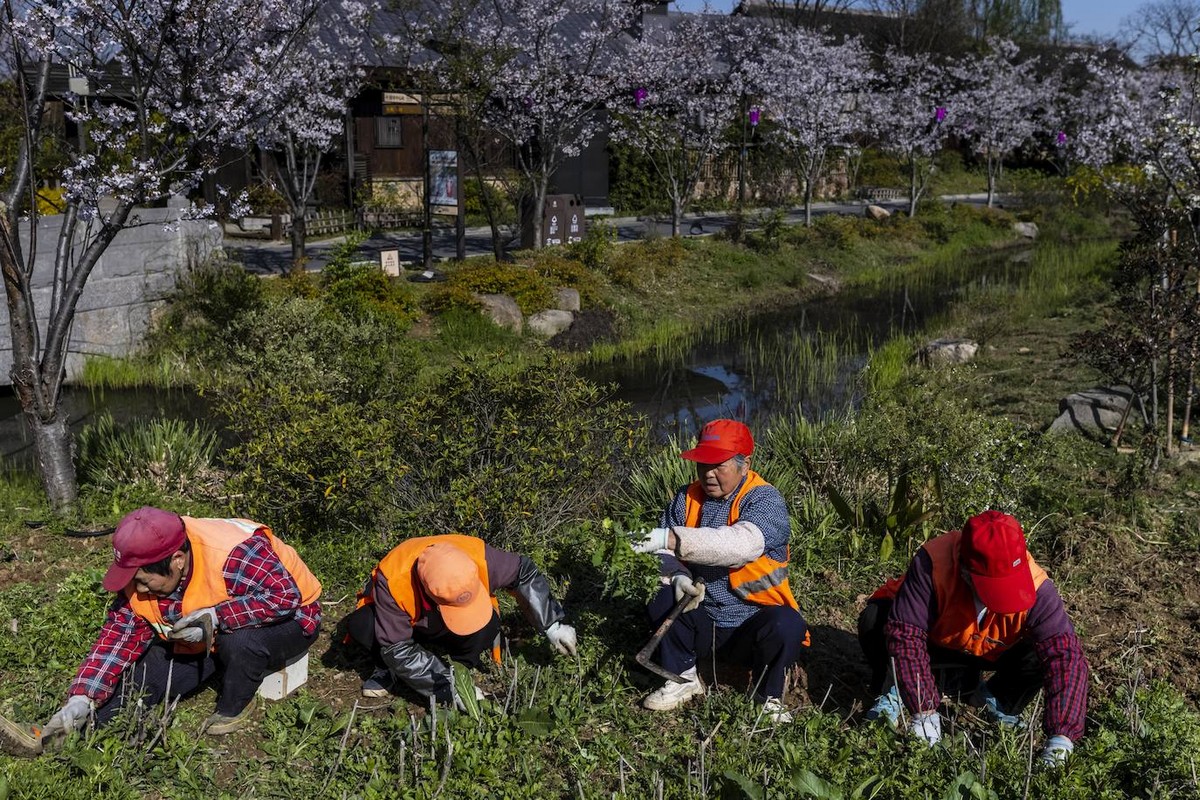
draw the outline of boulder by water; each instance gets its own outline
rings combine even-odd
[[[1051,432],[1077,432],[1092,436],[1108,437],[1116,431],[1121,419],[1133,398],[1133,391],[1127,386],[1097,387],[1072,394],[1059,401],[1060,414],[1047,429]]]
[[[979,346],[976,342],[965,339],[938,339],[928,343],[919,350],[917,356],[919,362],[926,367],[933,367],[964,364],[970,362],[975,357]]]
[[[550,309],[533,314],[528,318],[527,323],[529,330],[534,333],[546,337],[552,337],[568,329],[574,320],[574,316],[572,312],[559,309]]]
[[[515,300],[511,296],[500,294],[475,294],[475,298],[483,305],[484,314],[497,325],[511,330],[517,333],[521,333],[523,326],[523,316]]]

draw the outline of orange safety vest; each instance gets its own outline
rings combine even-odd
[[[1028,611],[1006,614],[986,613],[980,625],[975,606],[974,593],[961,575],[959,556],[961,531],[950,531],[923,544],[932,561],[932,581],[936,607],[936,617],[928,633],[928,642],[939,647],[994,661],[1020,639]],[[902,577],[889,580],[872,595],[872,599],[894,599],[903,581]],[[1032,574],[1035,592],[1049,577],[1027,551],[1026,559]]]
[[[316,602],[321,593],[322,586],[293,548],[274,535],[268,526],[245,519],[194,518],[183,516],[185,534],[190,543],[191,567],[188,583],[182,598],[181,615],[231,600],[222,571],[233,549],[260,531],[266,535],[273,550],[298,586],[301,596],[300,607]],[[162,615],[160,600],[156,595],[138,593],[131,584],[125,591],[131,609],[138,616],[146,620],[160,638],[165,639],[172,626]],[[175,653],[200,653],[204,647],[200,643],[174,642]]]
[[[390,551],[373,570],[370,590],[359,597],[357,608],[374,602],[373,593],[377,576],[381,574],[386,578],[390,593],[400,609],[406,613],[415,625],[427,606],[418,595],[418,580],[414,573],[417,560],[423,551],[432,545],[440,543],[450,544],[467,553],[476,564],[481,582],[488,593],[495,613],[499,613],[499,604],[490,589],[484,542],[480,538],[459,534],[447,534],[408,539]],[[497,663],[501,662],[498,642],[492,649],[492,658]]]
[[[777,561],[765,553],[754,560],[738,568],[730,568],[729,575],[730,589],[739,598],[762,606],[776,606],[785,605],[799,611],[798,604],[790,589],[788,571],[789,546],[785,548],[785,561]],[[685,526],[698,528],[703,503],[707,498],[700,480],[689,485],[686,493],[685,516]],[[752,489],[770,485],[756,472],[750,471],[732,502],[727,524],[732,525],[738,520],[741,500]]]

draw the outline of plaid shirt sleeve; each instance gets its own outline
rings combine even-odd
[[[134,614],[124,595],[118,594],[111,606],[96,642],[78,669],[77,674],[68,691],[68,695],[83,695],[91,699],[97,706],[102,705],[111,697],[122,673],[143,655],[153,639],[153,631],[147,622]]]
[[[301,607],[301,591],[272,548],[268,537],[256,533],[234,548],[227,559],[222,573],[231,599],[216,606],[220,629],[227,631],[266,624],[294,617],[308,636],[314,632],[320,619],[320,608],[317,602]]]
[[[1072,630],[1033,644],[1035,651],[1042,662],[1044,673],[1043,683],[1046,700],[1046,708],[1043,721],[1044,730],[1047,736],[1063,735],[1076,742],[1084,733],[1087,700],[1088,666],[1077,636]]]
[[[931,665],[927,642],[928,634],[926,630],[904,622],[893,619],[887,622],[884,629],[889,653],[893,659],[899,692],[906,708],[913,714],[937,710],[940,704],[940,692],[936,684]]]

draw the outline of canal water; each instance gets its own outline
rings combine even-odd
[[[963,297],[978,292],[1016,288],[1028,272],[1033,250],[1023,248],[994,254],[957,258],[921,272],[919,276],[885,275],[872,285],[852,288],[787,309],[726,320],[696,334],[692,339],[637,356],[584,367],[584,374],[597,382],[616,385],[616,397],[627,401],[652,421],[659,439],[672,435],[690,439],[707,420],[729,416],[757,426],[772,420],[817,419],[854,407],[861,398],[862,386],[858,378],[872,351],[894,336],[919,332]]]

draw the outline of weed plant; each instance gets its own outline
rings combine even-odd
[[[216,433],[202,423],[192,423],[171,419],[141,420],[118,426],[110,415],[103,414],[81,432],[77,440],[80,481],[100,492],[118,495],[148,491],[152,494],[183,494],[189,489],[194,491],[198,485],[219,483],[219,478],[213,468],[218,442]]]

